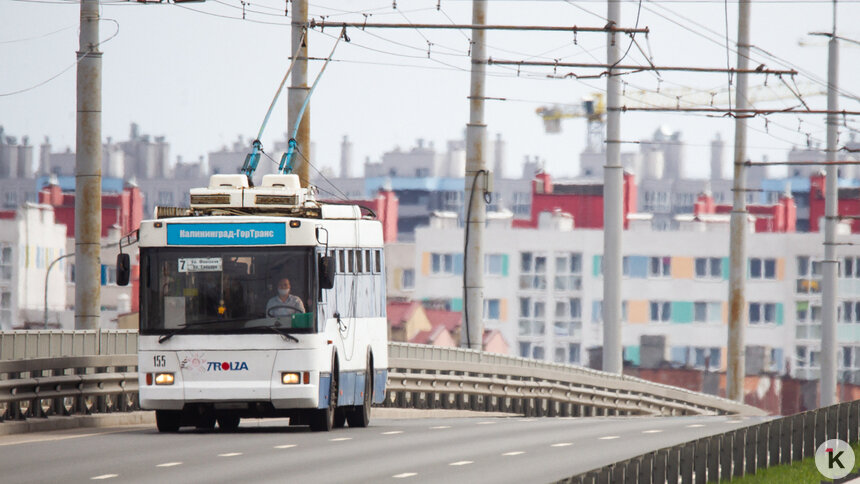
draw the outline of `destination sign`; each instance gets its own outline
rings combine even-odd
[[[218,257],[213,258],[178,258],[178,272],[182,273],[193,272],[218,272],[222,271],[222,258]]]
[[[167,225],[167,245],[224,246],[275,245],[286,243],[285,223],[260,222],[262,223],[209,223],[193,224],[183,223]]]

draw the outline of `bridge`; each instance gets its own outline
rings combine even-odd
[[[817,441],[834,435],[850,441],[858,440],[860,406],[851,403],[772,421],[762,410],[722,398],[619,375],[572,366],[463,349],[391,343],[388,389],[383,407],[375,408],[371,427],[315,434],[281,420],[249,420],[234,433],[195,430],[166,435],[156,433],[151,412],[140,412],[137,403],[137,332],[121,330],[87,331],[25,331],[0,333],[0,442],[4,477],[14,482],[105,479],[115,478],[134,482],[166,479],[187,481],[252,479],[327,482],[396,480],[534,482],[601,482],[620,479],[627,482],[704,482],[720,476],[726,478],[811,455]]]

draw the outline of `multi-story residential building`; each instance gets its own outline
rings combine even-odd
[[[47,272],[54,260],[66,254],[66,226],[56,222],[53,207],[45,204],[24,203],[14,210],[0,211],[0,330],[29,327],[42,327],[47,302],[48,320],[50,327],[62,326],[62,315],[67,303],[64,281],[67,259],[60,260],[50,273]]]

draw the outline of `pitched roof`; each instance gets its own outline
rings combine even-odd
[[[448,331],[453,332],[462,325],[462,313],[458,311],[437,310],[429,309],[425,309],[425,312],[432,326],[443,325]]]
[[[387,304],[387,319],[390,326],[395,328],[400,327],[411,317],[414,312],[420,305],[416,302],[391,302]]]

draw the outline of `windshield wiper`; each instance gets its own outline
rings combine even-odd
[[[257,326],[259,327],[245,328],[246,329],[253,329],[264,328],[272,331],[279,334],[286,340],[291,340],[299,344],[300,340],[294,336],[287,330],[278,328],[271,326]]]
[[[219,323],[229,322],[244,321],[246,318],[235,318],[231,319],[217,319],[204,321],[200,321],[189,323],[184,326],[174,329],[167,333],[159,337],[158,343],[162,343],[175,335],[186,331],[193,327]]]

